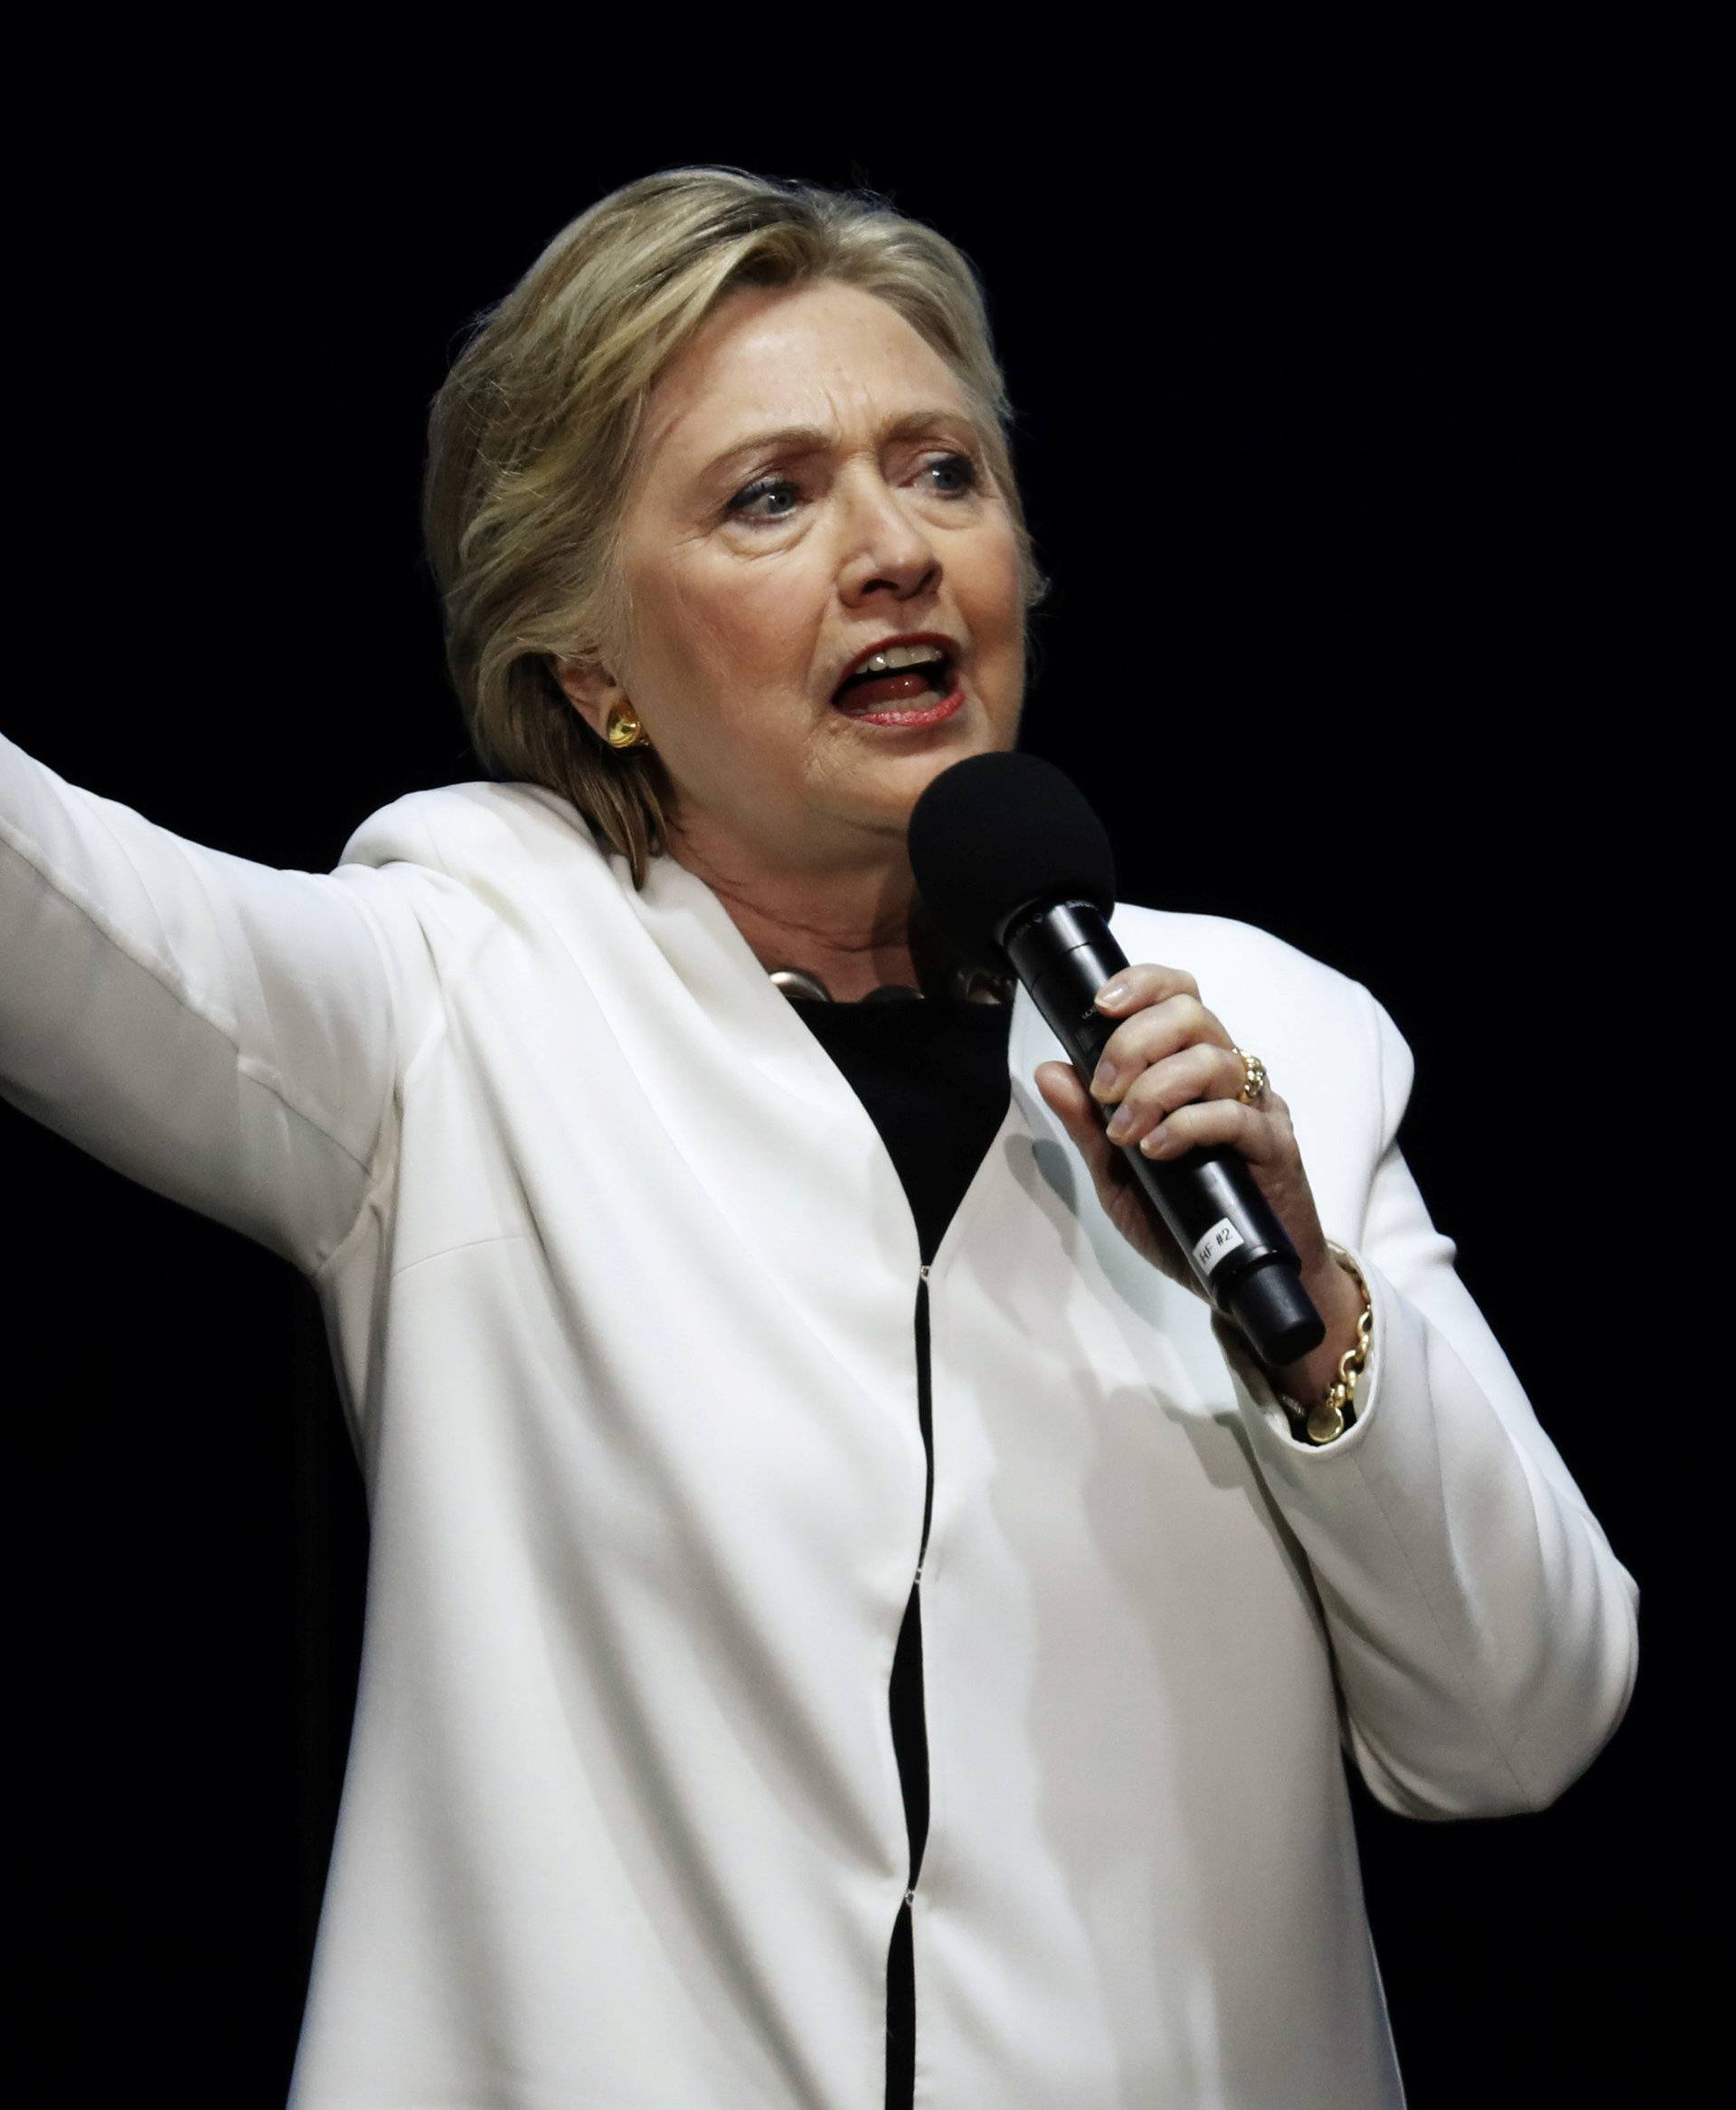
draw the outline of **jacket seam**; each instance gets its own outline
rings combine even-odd
[[[534,1234],[525,1229],[515,1229],[462,1240],[425,1254],[392,1271],[388,1279],[390,1285],[394,1286],[422,1267],[460,1252],[495,1243],[531,1239]]]
[[[392,1129],[392,1145],[383,1162],[371,1178],[355,1212],[347,1228],[325,1258],[317,1262],[308,1274],[308,1279],[317,1286],[322,1276],[337,1266],[356,1241],[358,1233],[371,1214],[376,1199],[390,1187],[396,1175],[399,1163],[398,1140],[401,1125],[394,1123]]]
[[[390,1148],[360,1203],[351,1225],[316,1272],[322,1275],[344,1255],[381,1195],[390,1188],[401,1167],[405,1102],[419,1073],[448,1033],[451,1022],[448,999],[467,984],[491,932],[485,928],[465,965],[449,984],[441,985],[434,1016],[396,1084],[393,1097],[393,1118],[389,1125]],[[522,1230],[467,1241],[422,1257],[388,1277],[392,1282],[426,1260],[440,1258],[443,1252],[461,1250],[466,1245],[485,1243],[496,1237],[524,1237],[531,1234]]]
[[[458,973],[448,984],[437,982],[437,1000],[429,1024],[394,1082],[390,1126],[390,1151],[366,1192],[348,1229],[315,1273],[325,1274],[345,1252],[379,1197],[390,1187],[401,1164],[405,1099],[419,1072],[450,1026],[449,998],[467,984],[492,930],[485,926]],[[371,903],[361,893],[355,897],[391,984],[394,960]],[[439,852],[438,841],[426,815],[419,812],[413,815],[424,840],[432,867],[448,878],[455,877]],[[419,913],[414,919],[422,942],[432,955],[427,926]]]

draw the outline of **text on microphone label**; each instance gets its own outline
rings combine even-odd
[[[1194,1246],[1192,1255],[1196,1270],[1208,1278],[1223,1258],[1244,1244],[1244,1239],[1231,1220],[1224,1218],[1213,1224]]]

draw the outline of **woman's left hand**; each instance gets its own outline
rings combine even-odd
[[[1107,986],[1123,992],[1113,1003],[1099,993],[1098,1009],[1120,1022],[1109,1036],[1089,1094],[1070,1063],[1050,1060],[1033,1073],[1045,1102],[1061,1119],[1090,1170],[1099,1201],[1117,1229],[1163,1273],[1210,1302],[1187,1259],[1125,1161],[1121,1146],[1137,1144],[1155,1162],[1169,1163],[1195,1146],[1228,1144],[1241,1155],[1297,1248],[1303,1282],[1331,1326],[1346,1278],[1331,1259],[1285,1102],[1269,1083],[1253,1105],[1242,1102],[1245,1066],[1222,1022],[1203,1004],[1195,980],[1183,970],[1148,963],[1129,966]],[[1093,1102],[1118,1107],[1114,1131],[1107,1131]]]

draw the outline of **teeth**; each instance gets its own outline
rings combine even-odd
[[[874,654],[854,671],[857,674],[887,673],[922,664],[943,661],[946,655],[942,649],[931,645],[892,645]]]

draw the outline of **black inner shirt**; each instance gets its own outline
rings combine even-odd
[[[923,1268],[929,1266],[1008,1108],[1010,1003],[977,1003],[960,997],[912,997],[850,1002],[788,998],[868,1110],[899,1174],[914,1217]],[[892,1665],[888,1705],[910,1848],[909,1890],[898,1912],[888,1947],[884,2110],[912,2110],[918,2027],[910,1904],[916,1894],[929,1828],[929,1792],[923,1684],[921,1581],[933,1507],[936,1428],[929,1363],[929,1283],[925,1276],[914,1287],[918,1419],[928,1463],[928,1482],[913,1581]],[[939,1443],[946,1442],[943,1401]]]
[[[922,1266],[929,1264],[1008,1107],[1010,1004],[980,1004],[963,998],[880,999],[845,1003],[792,997],[796,1009],[855,1090],[895,1163],[914,1217]],[[917,1884],[928,1832],[929,1797],[923,1698],[920,1587],[913,1584],[895,1653],[887,1700],[910,1846],[910,1883]],[[908,1897],[897,1915],[887,1954],[885,2110],[912,2110],[917,2021],[910,1911]],[[915,1285],[918,1413],[929,1468],[919,1559],[926,1553],[933,1495],[933,1427],[929,1364],[928,1283]]]
[[[1011,1004],[975,1003],[957,996],[841,1002],[805,998],[788,999],[863,1103],[893,1160],[916,1220],[922,1264],[929,1264],[1006,1112],[1011,1094],[1007,1061]]]

